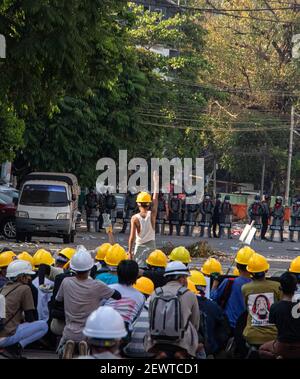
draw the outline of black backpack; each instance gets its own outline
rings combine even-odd
[[[172,198],[171,201],[171,208],[173,212],[179,212],[180,208],[180,200],[176,198]]]

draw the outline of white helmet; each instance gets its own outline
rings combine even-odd
[[[75,271],[81,272],[88,271],[94,266],[94,261],[92,258],[90,253],[86,250],[84,246],[79,246],[77,249],[76,253],[72,256],[70,263],[70,268]]]
[[[32,271],[32,266],[30,263],[30,262],[22,260],[15,260],[8,265],[7,270],[6,277],[9,278],[15,278],[20,275],[25,274],[30,275],[34,275],[35,273],[36,272]]]
[[[85,327],[83,330],[83,334],[89,338],[98,339],[120,339],[126,336],[127,332],[125,326],[122,316],[114,309],[108,306],[100,306],[98,309],[91,313],[86,322]]]
[[[164,276],[179,275],[186,276],[190,276],[190,273],[188,267],[180,261],[173,261],[169,263],[168,263],[165,270]]]

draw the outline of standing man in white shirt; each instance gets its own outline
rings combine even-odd
[[[146,267],[146,260],[149,254],[156,249],[155,238],[155,227],[158,208],[159,180],[157,172],[153,173],[154,188],[153,199],[151,199],[151,195],[146,192],[140,192],[136,201],[139,209],[139,213],[131,217],[131,230],[129,240],[129,249],[128,251],[130,258],[135,260],[140,267]],[[134,241],[135,243],[134,254],[132,254],[133,247]]]

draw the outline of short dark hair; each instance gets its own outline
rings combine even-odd
[[[280,277],[280,283],[282,292],[287,295],[293,295],[297,288],[297,279],[295,275],[289,272],[284,272]]]
[[[133,285],[136,281],[138,277],[139,273],[139,267],[137,263],[135,261],[131,260],[124,260],[119,263],[117,270],[118,280],[119,284],[123,284],[128,286]]]
[[[238,270],[243,271],[247,271],[247,265],[237,263],[236,266]]]

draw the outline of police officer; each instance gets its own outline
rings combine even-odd
[[[232,210],[232,206],[230,202],[230,196],[226,195],[223,202],[222,203],[220,209],[220,234],[221,238],[223,236],[225,227],[222,225],[226,225],[227,229],[227,235],[228,239],[232,238],[231,233],[231,217],[233,212]]]
[[[188,236],[193,234],[194,227],[193,225],[189,225],[190,222],[195,222],[199,211],[199,203],[189,203],[189,197],[194,196],[195,196],[196,192],[195,190],[192,194],[187,194],[185,201],[184,212],[184,219],[186,223],[185,228],[185,236]]]
[[[169,218],[169,215],[168,202],[165,195],[161,192],[159,194],[158,202],[158,206],[157,223],[159,219],[159,223],[156,224],[156,233],[161,233],[159,234],[164,235],[165,227],[165,220]]]
[[[91,221],[91,217],[96,216],[96,212],[98,205],[98,199],[97,195],[92,187],[91,188],[90,186],[89,191],[85,198],[85,202],[84,203],[86,212],[87,226],[88,232],[90,232]]]
[[[181,227],[180,222],[182,210],[182,201],[177,194],[170,194],[169,199],[168,205],[169,211],[169,235],[173,235],[173,225],[177,226],[176,227],[176,232],[177,236],[179,236]]]
[[[221,209],[222,202],[221,197],[222,197],[221,194],[217,194],[214,208],[213,215],[212,219],[213,233],[214,238],[219,238],[221,233],[220,221]],[[218,235],[216,231],[218,225]]]
[[[262,202],[262,216],[261,220],[262,220],[261,239],[263,240],[267,240],[267,238],[265,237],[268,227],[269,220],[271,212],[270,206],[271,198],[268,194],[266,194],[264,195],[264,199]]]
[[[300,229],[300,197],[297,197],[294,202],[291,212],[291,221],[290,226],[293,227],[298,226]],[[290,230],[290,241],[293,242],[294,242],[294,230]],[[300,242],[300,231],[298,231],[298,242]]]
[[[253,221],[255,221],[255,225],[261,225],[261,218],[263,211],[262,212],[262,207],[261,200],[259,195],[256,195],[254,201],[250,206],[248,209],[248,215],[250,219],[250,223]]]
[[[133,215],[137,210],[136,202],[137,194],[130,191],[128,191],[126,195],[124,209],[125,217],[123,221],[123,226],[121,231],[119,232],[121,233],[125,233],[127,228],[127,220],[130,220]]]
[[[284,216],[284,208],[282,204],[282,197],[277,195],[275,205],[271,213],[272,218],[273,216],[272,226],[280,226],[280,233],[282,243],[284,241],[283,236]],[[272,230],[271,233],[271,240],[273,241],[275,230]]]
[[[99,232],[101,231],[103,224],[103,213],[105,213],[105,194],[101,193],[100,193],[98,197],[98,202],[99,216],[98,220],[99,224]]]
[[[108,213],[109,214],[111,219],[114,217],[115,217],[115,211],[114,213],[117,204],[116,201],[115,195],[111,193],[108,192],[110,191],[107,191],[105,199],[105,203],[106,213]]]
[[[202,216],[201,221],[201,223],[208,223],[208,235],[210,239],[211,237],[211,229],[212,217],[214,209],[214,206],[210,196],[207,192],[206,194],[205,192],[204,199],[200,204],[200,212]],[[203,237],[204,233],[204,230],[205,226],[201,224],[200,237]]]

